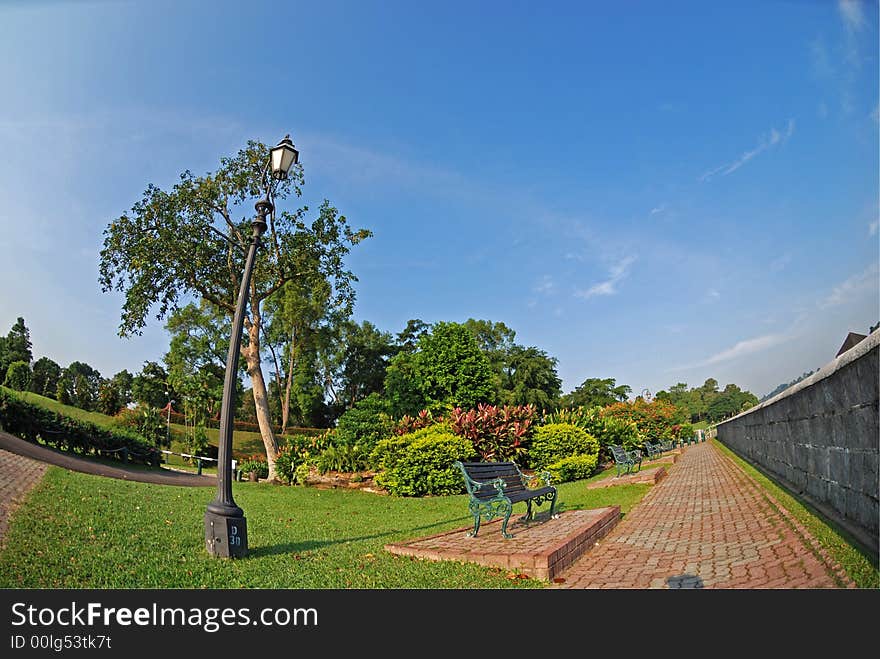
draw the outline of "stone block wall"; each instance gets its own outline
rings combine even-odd
[[[777,478],[780,483],[802,496],[857,537],[877,554],[880,481],[880,414],[878,410],[878,385],[880,381],[880,330],[876,330],[865,339],[811,376],[768,400],[716,426],[718,439],[742,457]]]

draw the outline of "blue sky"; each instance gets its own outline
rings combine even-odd
[[[681,381],[696,387],[708,377],[741,385],[759,395],[831,360],[849,330],[863,332],[880,319],[878,252],[878,2],[406,2],[36,2],[0,2],[0,281],[0,331],[25,316],[37,356],[86,361],[107,376],[163,356],[168,338],[157,320],[140,337],[118,338],[120,297],[99,291],[97,265],[104,227],[133,204],[149,182],[167,188],[184,168],[203,174],[251,138],[273,143],[289,132],[300,150],[306,176],[304,200],[314,208],[327,197],[355,227],[372,229],[375,236],[353,250],[348,263],[358,277],[356,317],[397,333],[409,318],[462,321],[470,317],[504,321],[524,345],[537,345],[556,358],[566,392],[588,377],[606,377],[652,392]]]

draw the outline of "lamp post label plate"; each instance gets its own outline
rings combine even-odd
[[[245,517],[226,517],[208,512],[205,517],[206,548],[209,553],[218,557],[242,557],[247,555],[247,526]]]

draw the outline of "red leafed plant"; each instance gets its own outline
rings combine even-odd
[[[416,417],[405,415],[398,420],[394,425],[393,432],[398,435],[408,434],[426,427],[438,422],[442,421],[442,418],[435,419],[430,411],[426,409],[420,412]]]
[[[532,424],[537,415],[537,409],[530,405],[520,406],[499,406],[479,404],[477,408],[465,411],[460,408],[453,409],[447,419],[454,434],[470,440],[483,461],[510,460],[519,456],[525,449],[524,443],[530,432]]]

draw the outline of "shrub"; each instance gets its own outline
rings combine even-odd
[[[435,419],[433,414],[429,409],[424,409],[415,417],[407,415],[403,415],[400,419],[393,423],[393,434],[400,435],[408,434],[442,421],[442,419]]]
[[[388,437],[392,434],[392,422],[388,412],[389,408],[388,403],[375,393],[359,401],[355,405],[340,416],[337,422],[334,442],[339,446],[345,445],[350,446],[357,445],[367,452],[371,451],[377,442]]]
[[[599,448],[599,443],[594,437],[575,425],[563,423],[540,426],[536,431],[529,450],[529,454],[531,466],[535,468],[544,468],[565,458],[577,455],[583,455],[592,456],[597,459]]]
[[[308,477],[310,473],[310,467],[308,463],[303,463],[296,467],[293,477],[292,482],[297,485],[306,485]]]
[[[367,469],[368,465],[368,454],[356,445],[340,445],[338,446],[331,446],[327,448],[319,454],[316,461],[316,466],[321,474],[331,471],[344,472],[349,473]]]
[[[584,408],[563,408],[551,414],[546,414],[543,418],[544,424],[561,423],[569,423],[577,426],[596,438],[599,444],[599,461],[611,460],[610,445],[620,445],[629,450],[637,448],[643,448],[644,441],[636,426],[631,420],[614,416],[604,416],[602,407]]]
[[[32,380],[32,373],[28,362],[24,361],[14,361],[9,366],[5,375],[4,385],[18,391],[27,391],[30,389]]]
[[[512,460],[521,456],[526,448],[525,444],[531,433],[532,424],[536,417],[536,410],[532,405],[518,406],[497,406],[480,404],[477,408],[464,411],[460,408],[456,408],[447,416],[453,433],[470,441],[483,461]]]
[[[276,458],[275,466],[278,477],[289,484],[296,482],[297,469],[303,465],[308,465],[320,452],[319,447],[323,445],[323,436],[292,435],[286,438],[285,446],[281,448]]]
[[[598,461],[598,456],[595,454],[575,454],[561,459],[547,466],[546,470],[550,472],[553,478],[553,482],[566,482],[588,478],[595,471]]]
[[[679,440],[686,440],[692,438],[696,433],[696,431],[691,423],[685,422],[674,426],[672,431],[674,439]]]
[[[115,418],[115,423],[120,427],[133,430],[158,447],[169,446],[168,428],[159,409],[148,406],[139,406],[132,409],[123,409]]]
[[[654,442],[666,443],[676,438],[674,428],[685,422],[686,413],[665,400],[654,400],[649,402],[639,398],[632,402],[624,402],[616,403],[603,409],[601,413],[603,417],[632,422],[636,427],[643,441],[648,440]]]
[[[205,426],[203,425],[198,425],[193,428],[192,433],[187,435],[186,442],[186,452],[195,456],[211,457],[208,450],[209,444]]]
[[[415,496],[457,494],[464,491],[462,475],[452,465],[457,460],[466,460],[475,457],[476,453],[471,442],[453,434],[446,428],[439,424],[407,435],[403,435],[379,442],[371,458],[381,468],[374,481],[392,494],[400,496]]]
[[[237,463],[237,468],[245,474],[256,472],[257,478],[267,478],[269,473],[268,464],[261,456],[252,456]]]

